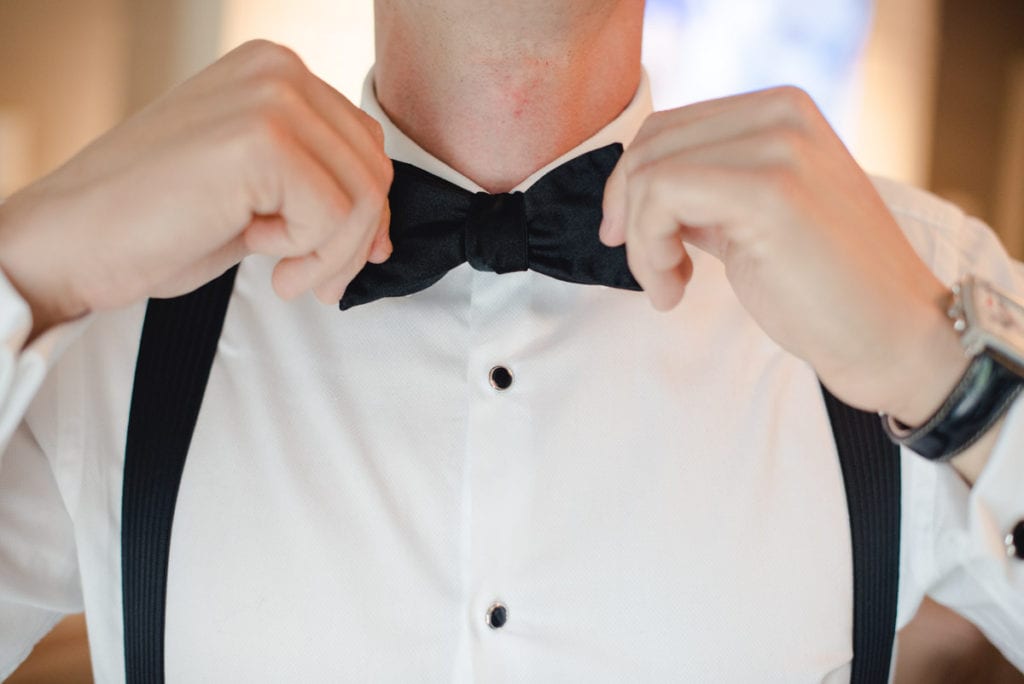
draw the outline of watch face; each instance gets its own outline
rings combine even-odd
[[[975,280],[972,299],[974,312],[976,319],[973,323],[985,332],[986,344],[1005,355],[1018,364],[1024,364],[1024,305],[1004,294],[991,285],[983,281]]]

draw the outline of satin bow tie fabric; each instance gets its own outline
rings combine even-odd
[[[629,271],[624,247],[608,248],[598,238],[604,187],[624,148],[617,143],[581,155],[548,172],[524,193],[473,193],[407,163],[394,162],[394,179],[389,194],[391,213],[390,235],[394,249],[389,259],[381,264],[367,264],[346,289],[339,306],[343,310],[381,298],[409,295],[430,287],[451,270],[467,261],[474,269],[499,273],[530,270],[565,281],[633,290],[642,289]]]

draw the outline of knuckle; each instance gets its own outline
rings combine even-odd
[[[646,189],[654,179],[653,164],[649,162],[645,163],[640,158],[631,159],[627,167],[627,171],[626,184],[631,194],[634,194],[642,189]]]
[[[628,173],[634,173],[646,165],[659,158],[668,147],[666,143],[671,141],[672,133],[668,127],[661,130],[649,132],[644,138],[635,140],[631,146],[625,152],[620,162]]]
[[[651,145],[653,140],[657,140],[664,133],[673,128],[676,122],[671,111],[656,111],[649,115],[644,121],[632,142],[627,149],[631,149],[635,148],[642,149],[646,148]]]
[[[293,74],[304,68],[304,64],[296,52],[286,46],[264,39],[256,39],[248,42],[241,47],[254,67],[261,72]]]
[[[352,212],[353,208],[352,203],[344,193],[338,191],[331,193],[324,198],[322,210],[323,214],[323,226],[320,227],[324,233],[328,233],[347,221]]]
[[[760,172],[756,193],[760,195],[761,202],[765,205],[775,207],[787,203],[796,196],[799,188],[799,177],[797,172],[792,166],[785,164],[775,164],[767,167]]]
[[[647,202],[657,202],[671,193],[675,186],[676,180],[668,167],[669,162],[665,160],[660,160],[640,165],[630,176],[630,181],[633,185],[633,191],[636,197],[645,197]]]
[[[332,282],[325,285],[316,287],[313,291],[316,298],[321,304],[329,305],[338,302],[341,298],[344,290],[339,288],[336,283]]]
[[[385,138],[384,130],[380,122],[371,116],[360,110],[357,110],[363,115],[366,125],[374,139],[380,146],[384,146]]]
[[[387,189],[383,183],[375,182],[371,182],[367,188],[363,196],[363,201],[372,212],[376,215],[380,212],[387,201]]]
[[[250,171],[274,169],[282,159],[283,153],[287,151],[286,130],[276,116],[264,113],[252,113],[239,117],[225,124],[220,135],[222,142],[221,148],[230,159],[232,166]],[[268,173],[250,174],[262,177],[274,175]]]
[[[298,90],[289,79],[274,74],[267,74],[260,77],[252,87],[257,109],[277,112],[292,110],[301,104],[301,96]]]
[[[794,85],[785,85],[773,89],[773,93],[788,111],[802,117],[806,116],[816,110],[816,107],[813,100],[806,90]]]
[[[292,246],[297,251],[303,251],[315,253],[321,262],[320,272],[324,270],[323,264],[329,255],[320,253],[333,235],[348,217],[348,205],[341,193],[332,193],[331,195],[321,198],[317,206],[311,209],[306,220],[302,222],[294,222],[289,224],[288,236]]]
[[[359,164],[352,170],[358,174],[356,181],[358,190],[355,197],[355,205],[354,210],[368,216],[378,217],[387,200],[390,185],[378,174],[372,173],[370,169]]]
[[[644,148],[642,142],[635,141],[632,145],[625,150],[618,164],[626,173],[627,179],[631,178],[642,165],[644,159],[643,152]]]
[[[806,141],[803,132],[793,127],[787,126],[779,126],[769,131],[765,142],[779,163],[797,166],[806,151]]]
[[[392,184],[394,179],[394,167],[391,159],[384,155],[383,162],[383,176],[382,180],[385,186],[384,194],[386,195]]]
[[[256,112],[247,118],[239,130],[246,150],[260,159],[277,159],[289,149],[288,143],[289,135],[287,125],[280,115],[273,111],[264,110]]]
[[[668,119],[669,117],[668,112],[661,110],[650,113],[644,121],[641,127],[640,132],[644,137],[658,133],[666,127],[669,123]]]

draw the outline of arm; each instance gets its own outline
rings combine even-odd
[[[0,267],[32,310],[32,339],[53,325],[97,311],[121,307],[153,296],[170,297],[188,292],[220,274],[252,252],[280,258],[273,277],[276,293],[287,299],[312,289],[323,302],[337,302],[347,283],[368,260],[383,261],[388,254],[387,193],[392,175],[378,124],[309,71],[291,51],[264,41],[243,45],[94,142],[63,167],[0,204]]]
[[[837,397],[858,408],[888,414],[909,425],[923,423],[945,399],[968,365],[944,308],[950,284],[972,270],[1018,296],[1024,294],[1024,269],[1009,259],[989,229],[935,198],[892,211],[805,94],[783,87],[653,114],[622,158],[607,184],[601,238],[608,245],[626,244],[631,269],[658,310],[676,306],[694,273],[687,249],[691,244],[721,259],[734,292],[760,327],[786,350],[808,362]],[[904,549],[909,555],[905,581],[968,616],[1020,667],[1024,662],[1024,564],[1007,556],[1003,538],[1024,514],[1024,402],[1019,398],[1006,419],[952,465],[933,464],[905,451]]]
[[[282,47],[259,41],[239,48],[90,145],[63,167],[0,204],[0,678],[6,675],[63,613],[82,610],[73,527],[65,501],[74,501],[74,478],[56,478],[50,463],[64,458],[52,419],[57,410],[55,392],[38,393],[52,365],[88,314],[127,306],[150,297],[182,295],[213,278],[252,252],[278,257],[273,284],[279,296],[290,298],[311,289],[322,301],[336,303],[348,282],[368,260],[382,261],[389,255],[387,193],[392,175],[378,124],[311,73],[294,54]]]
[[[647,121],[607,183],[602,240],[610,245],[627,244],[631,269],[657,309],[672,309],[681,299],[694,271],[684,243],[695,245],[723,260],[737,296],[763,329],[785,349],[809,362],[836,397],[860,408],[887,414],[908,425],[924,424],[949,394],[969,365],[946,313],[948,288],[916,252],[880,196],[807,95],[794,88],[779,88],[656,113]],[[953,463],[966,480],[972,483],[983,467],[999,431],[994,429]]]
[[[5,679],[28,654],[32,647],[66,614],[83,610],[73,526],[46,456],[26,425],[22,423],[11,437],[0,470],[0,611],[0,680]]]

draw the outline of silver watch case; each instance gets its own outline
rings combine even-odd
[[[968,356],[974,357],[987,351],[1002,363],[1019,375],[1024,376],[1024,304],[1000,290],[990,283],[972,276],[968,276],[952,287],[952,301],[947,313],[953,321],[954,329],[961,334],[961,343]]]

